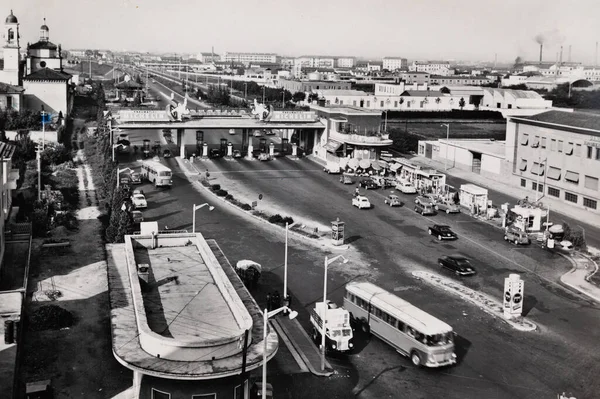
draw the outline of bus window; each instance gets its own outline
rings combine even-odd
[[[383,319],[383,313],[380,309],[376,308],[375,307],[373,312],[374,316],[379,317],[377,318]]]
[[[397,324],[396,328],[400,331],[405,332],[406,330],[406,325],[402,322],[398,320],[397,323]]]
[[[431,336],[427,336],[427,345],[430,346],[440,346],[448,344],[452,342],[453,340],[452,333],[448,333],[446,334],[438,334]]]
[[[159,176],[171,176],[171,172],[169,171],[162,171],[164,172],[159,172]]]

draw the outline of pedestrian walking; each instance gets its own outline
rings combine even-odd
[[[266,297],[267,306],[265,307],[267,307],[267,311],[270,311],[272,307],[271,305],[272,299],[270,293],[268,293]]]

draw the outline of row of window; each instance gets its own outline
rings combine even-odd
[[[595,199],[583,197],[583,206],[590,209],[598,210],[598,201]],[[565,201],[577,204],[579,201],[579,195],[566,191],[564,191],[564,199]],[[557,188],[548,186],[547,189],[547,193],[550,197],[561,198],[561,190]],[[544,191],[544,185],[535,182],[531,182],[531,189],[543,193]],[[521,187],[527,187],[527,183],[526,179],[521,179]]]
[[[565,153],[567,155],[573,155],[578,157],[582,157],[582,145],[572,142],[565,143],[564,140],[550,139],[550,151],[553,152]],[[531,147],[536,148],[540,147],[543,149],[547,149],[547,138],[536,135],[531,139]],[[586,146],[586,158],[591,159],[600,160],[600,147]],[[529,134],[524,133],[520,140],[521,145],[526,146],[529,144]]]
[[[532,167],[529,173],[542,177],[545,173],[547,178],[552,180],[561,181],[561,176],[565,182],[575,185],[579,185],[580,178],[579,173],[568,170],[566,170],[563,177],[563,171],[559,168],[551,166],[547,166],[543,163],[534,162]],[[598,191],[600,186],[598,177],[584,175],[584,188],[591,190]],[[521,159],[519,166],[520,171],[527,171],[528,162],[526,159]]]
[[[171,399],[171,393],[164,392],[154,388],[151,388],[151,399]],[[208,394],[197,394],[191,395],[191,399],[217,399],[217,393],[210,393]],[[242,385],[237,385],[234,389],[234,398],[242,398],[242,392],[240,389]],[[248,381],[245,381],[245,388],[247,389],[248,385]]]

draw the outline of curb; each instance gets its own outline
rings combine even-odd
[[[577,262],[570,256],[560,253],[558,254],[562,256],[567,259],[571,262],[573,266],[571,270],[564,274],[559,279],[560,283],[585,296],[597,302],[600,302],[600,297],[598,297],[564,280],[562,278],[576,271],[577,269]],[[589,259],[595,266],[596,270],[592,273],[586,276],[585,280],[590,284],[588,280],[590,277],[598,271],[598,266],[593,260]]]
[[[495,317],[500,319],[508,324],[512,327],[522,332],[536,331],[537,327],[534,323],[523,317],[518,318],[519,322],[512,320],[508,320],[500,316],[497,311],[493,309],[487,304],[483,304],[474,298],[474,294],[476,293],[485,300],[493,304],[502,310],[502,306],[495,299],[488,297],[488,295],[481,293],[468,288],[463,285],[429,272],[421,271],[413,271],[412,274],[415,278],[419,279],[442,289],[446,291],[457,295],[463,299],[474,304],[487,313]],[[453,287],[443,283],[448,282],[457,286],[460,286],[471,293],[471,295],[460,291]],[[440,282],[432,280],[431,277],[437,278]]]
[[[301,357],[303,361],[308,368],[312,374],[319,376],[328,377],[332,375],[334,371],[320,371],[315,369],[315,368],[306,357],[306,355],[298,348],[297,344],[293,339],[289,337],[288,333],[288,329],[276,319],[273,321],[276,322],[279,327],[283,331],[285,336],[294,347],[294,348]],[[305,337],[310,340],[310,339],[297,320],[293,319],[292,323],[297,323],[297,326],[296,326]],[[325,359],[325,365],[327,369],[331,370],[331,365]],[[313,345],[311,346],[318,352],[316,347]]]
[[[291,341],[291,340],[284,331],[282,327],[279,323],[277,319],[273,319],[275,320],[270,320],[271,324],[278,334],[283,340],[286,346],[290,352],[292,356],[297,363],[302,372],[309,372],[308,363],[306,358],[304,354],[296,348],[296,347]]]

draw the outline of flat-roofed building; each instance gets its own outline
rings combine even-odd
[[[598,215],[600,211],[598,207],[600,184],[600,115],[590,113],[552,110],[532,116],[524,117],[510,117],[507,122],[505,158],[511,163],[514,183],[538,193],[547,196],[570,206],[586,209],[592,214]]]
[[[447,61],[414,61],[409,67],[409,71],[414,72],[425,72],[438,75],[447,76],[454,75],[454,70],[450,68],[450,63]]]
[[[293,93],[300,92],[313,92],[321,90],[350,90],[352,85],[351,82],[343,81],[322,81],[300,80],[288,80],[282,79],[277,82],[278,87],[283,88]]]
[[[451,86],[473,85],[477,86],[485,84],[491,83],[490,79],[484,76],[475,76],[471,75],[467,76],[450,76],[434,75],[430,75],[430,85]]]
[[[233,398],[248,397],[248,380],[240,377],[245,358],[245,370],[249,371],[262,366],[264,350],[269,361],[278,350],[278,336],[271,327],[265,334],[263,323],[263,314],[214,240],[207,240],[199,233],[162,233],[150,230],[147,234],[143,225],[141,234],[125,236],[125,244],[107,245],[113,355],[120,363],[133,371],[134,387],[133,398],[189,398],[194,397]],[[247,347],[243,345],[248,331]]]
[[[336,59],[335,66],[339,68],[353,68],[355,64],[355,57],[339,57],[337,58]]]
[[[229,63],[233,62],[240,63],[247,65],[254,63],[277,63],[277,54],[273,53],[255,53],[233,52],[226,52],[224,56],[224,61]]]
[[[386,70],[391,71],[402,70],[406,70],[408,66],[408,62],[406,58],[396,57],[384,57],[383,60],[383,69]]]

